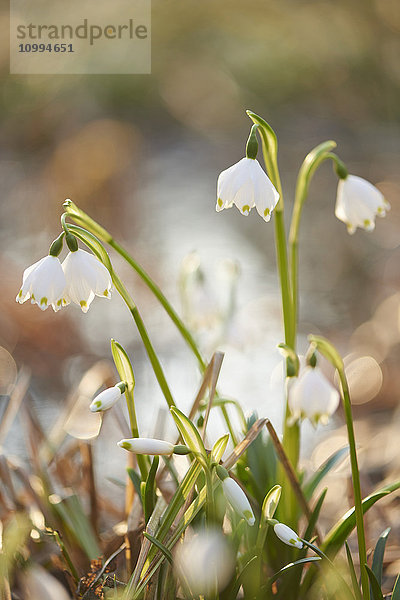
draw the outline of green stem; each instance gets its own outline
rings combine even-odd
[[[358,465],[352,411],[348,384],[344,368],[338,368],[338,372],[342,389],[342,397],[346,421],[350,452],[353,489],[357,534],[362,586],[364,600],[370,600],[370,595],[369,579],[365,566],[367,560],[365,536],[363,515],[361,490],[359,469]]]
[[[119,277],[115,272],[112,272],[112,276],[113,282],[117,290],[127,305],[134,319],[140,335],[142,339],[158,382],[169,407],[175,406],[175,403],[156,353],[149,337],[143,321],[137,307]]]
[[[125,392],[126,399],[129,416],[131,432],[133,438],[139,438],[139,433],[136,414],[135,407],[133,392],[126,387]],[[141,475],[142,481],[146,481],[148,475],[148,471],[146,457],[138,454],[136,457],[139,468]]]
[[[207,500],[206,509],[207,525],[211,530],[215,525],[215,518],[216,520],[215,512],[214,493],[214,489],[212,477],[212,471],[208,468],[204,468],[206,485]]]

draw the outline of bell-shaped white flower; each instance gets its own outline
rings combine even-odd
[[[118,446],[136,454],[157,455],[170,455],[174,453],[175,448],[174,444],[168,442],[163,440],[147,438],[132,438],[130,439],[124,439],[118,442]]]
[[[55,312],[68,303],[65,293],[66,287],[66,279],[60,261],[56,256],[48,255],[35,263],[26,269],[23,274],[23,279],[21,288],[15,300],[21,304],[30,298],[32,303],[36,303],[43,311],[51,304]]]
[[[230,477],[226,477],[222,482],[222,486],[224,494],[227,500],[232,507],[241,517],[245,519],[250,526],[254,525],[255,519],[251,506],[247,497],[237,482]]]
[[[347,225],[348,232],[352,234],[356,231],[357,227],[370,231],[375,228],[375,220],[376,216],[384,217],[386,213],[390,208],[390,204],[385,199],[382,193],[373,185],[359,176],[349,175],[345,179],[341,178],[338,185],[335,212],[336,217]]]
[[[300,549],[303,547],[303,544],[296,532],[286,525],[282,523],[276,523],[273,528],[276,535],[281,541],[290,546]]]
[[[112,283],[111,276],[107,268],[92,254],[79,248],[76,252],[69,252],[62,264],[67,284],[66,291],[67,299],[80,306],[83,312],[87,312],[91,303],[96,295],[101,297],[110,298]]]
[[[222,172],[219,176],[217,186],[217,199],[216,210],[220,211],[226,208],[230,208],[235,204],[242,214],[246,216],[250,213],[251,209],[255,207],[260,215],[265,221],[269,221],[273,210],[279,200],[279,194],[270,180],[256,159],[245,157],[235,164]]]
[[[299,377],[291,385],[289,391],[289,404],[291,411],[293,420],[308,418],[315,427],[320,422],[325,425],[328,422],[330,417],[336,410],[339,404],[340,398],[339,393],[330,383],[318,368],[306,367]]]
[[[229,581],[234,570],[234,559],[232,550],[223,534],[216,530],[201,530],[192,537],[186,532],[184,542],[178,545],[175,553],[174,568],[178,576],[187,582],[194,596],[215,597],[219,591],[225,588]]]
[[[103,411],[110,409],[119,399],[125,390],[125,383],[121,382],[113,387],[108,388],[96,396],[92,402],[89,407],[92,412],[96,412]]]

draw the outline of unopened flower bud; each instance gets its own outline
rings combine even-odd
[[[227,500],[232,507],[241,517],[245,519],[250,526],[254,525],[255,519],[253,512],[247,497],[237,482],[229,476],[222,480],[222,486],[224,494]]]
[[[124,392],[126,386],[124,382],[119,382],[116,386],[109,388],[105,390],[95,397],[91,404],[89,408],[93,412],[104,411],[110,409],[118,400]]]
[[[175,445],[169,442],[162,440],[147,438],[132,438],[128,439],[124,439],[118,442],[118,446],[135,454],[158,455],[172,455],[175,449]]]
[[[303,544],[296,532],[286,525],[282,523],[276,523],[274,526],[274,531],[277,537],[284,543],[290,546],[300,549],[303,547]]]

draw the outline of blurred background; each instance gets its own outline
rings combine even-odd
[[[19,368],[31,373],[27,396],[46,430],[53,427],[69,396],[86,372],[100,360],[110,360],[110,337],[116,338],[127,348],[133,361],[137,382],[136,401],[142,435],[153,435],[156,412],[164,403],[131,317],[118,296],[109,301],[96,299],[86,316],[73,306],[56,313],[14,303],[24,269],[47,253],[51,241],[59,234],[63,200],[70,198],[113,233],[154,278],[189,325],[207,358],[217,349],[226,353],[219,384],[225,394],[238,399],[246,410],[270,417],[279,431],[282,409],[280,358],[275,346],[282,341],[279,288],[275,268],[273,223],[265,224],[255,213],[244,219],[236,209],[215,214],[216,181],[218,173],[243,157],[250,122],[244,111],[249,108],[263,116],[277,132],[286,211],[290,215],[297,171],[305,155],[322,140],[335,139],[339,155],[352,173],[367,178],[385,194],[393,209],[372,234],[360,230],[352,237],[334,216],[337,179],[328,163],[316,174],[304,212],[300,239],[300,352],[307,351],[306,334],[321,333],[335,342],[346,357],[361,436],[370,443],[364,449],[371,459],[371,478],[378,454],[380,470],[398,469],[395,447],[388,445],[388,422],[396,434],[400,378],[399,362],[400,250],[400,100],[400,8],[397,0],[280,0],[225,1],[152,0],[152,72],[151,76],[9,76],[7,51],[3,53],[0,110],[1,153],[0,256],[2,286],[0,318],[0,389],[3,414]],[[188,408],[201,381],[195,361],[161,308],[133,271],[112,253],[111,258],[143,315],[178,406]],[[106,418],[104,442],[113,469],[121,455],[114,442],[121,437],[114,420]],[[11,452],[23,455],[26,442],[17,421],[0,439]],[[344,442],[340,413],[336,419],[334,441],[321,429],[326,448],[318,450],[318,465],[327,453]],[[88,439],[99,433],[84,410],[79,419],[87,424],[88,432],[66,431]],[[3,39],[7,39],[8,12],[2,14]],[[309,430],[310,447],[322,434]],[[305,455],[312,462],[311,446]]]

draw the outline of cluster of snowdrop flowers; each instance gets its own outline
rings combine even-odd
[[[78,247],[75,236],[66,237],[70,252],[61,264],[58,255],[62,248],[62,235],[51,246],[49,255],[43,258],[26,269],[23,274],[22,286],[15,300],[21,304],[31,298],[31,303],[36,304],[44,311],[50,305],[55,312],[72,302],[78,305],[85,314],[87,312],[95,296],[111,298],[112,279],[108,270],[94,255]]]
[[[330,383],[323,374],[318,367],[307,366],[301,373],[299,377],[292,382],[289,391],[289,405],[292,415],[292,421],[308,418],[315,427],[319,423],[326,424],[339,405],[340,397],[339,393]]]
[[[256,126],[252,127],[246,149],[246,157],[220,173],[217,184],[217,199],[216,208],[217,212],[230,208],[235,204],[242,214],[247,216],[254,207],[265,221],[269,221],[272,213],[278,202],[280,197],[278,192],[256,159],[258,148],[256,137]],[[380,191],[373,185],[361,177],[348,174],[346,168],[342,164],[336,170],[339,177],[335,211],[336,217],[345,223],[350,234],[354,233],[358,227],[370,231],[374,229],[376,216],[384,217],[390,206]]]

